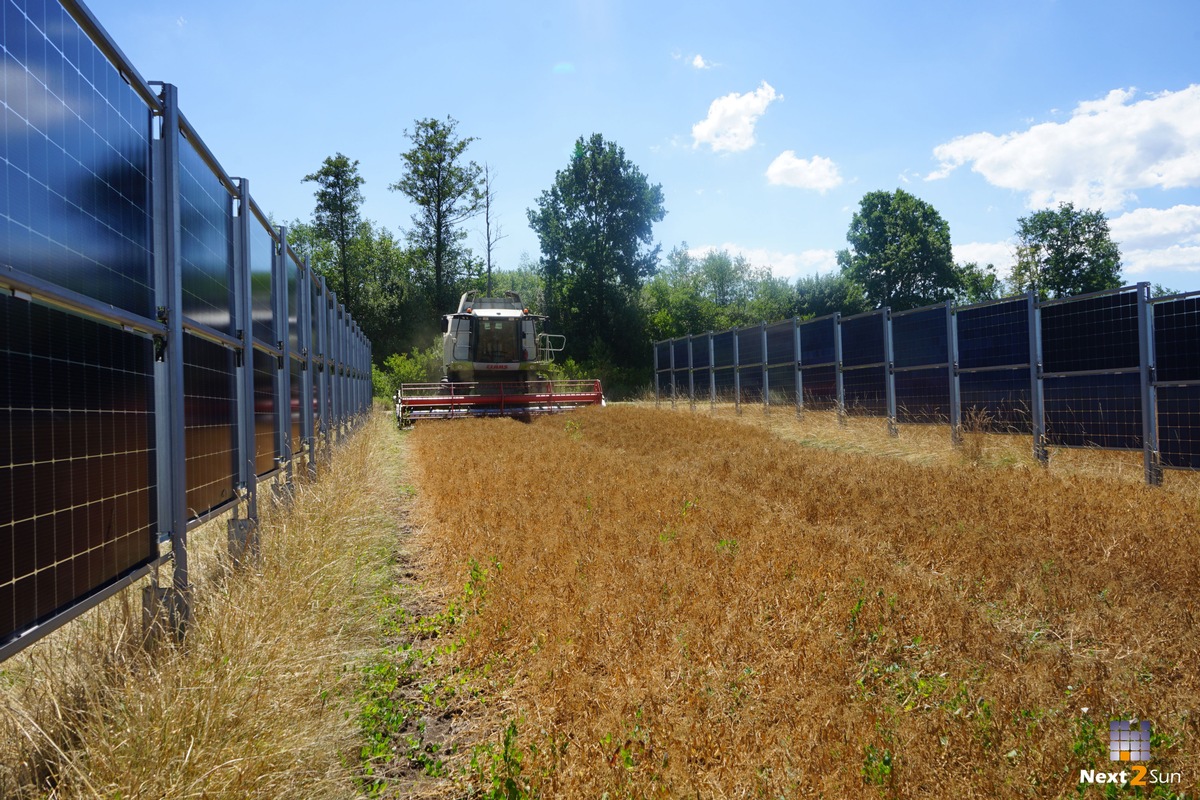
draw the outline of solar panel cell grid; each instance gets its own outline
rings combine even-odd
[[[153,364],[152,346],[147,338],[4,295],[0,300],[0,382],[7,386],[0,409],[0,564],[0,598],[9,598],[0,621],[0,640],[45,617],[77,597],[93,591],[152,556],[154,535]],[[80,383],[103,384],[104,390],[81,396]],[[84,352],[94,357],[94,363],[82,363],[73,358]],[[88,348],[78,347],[77,336],[88,337]]]

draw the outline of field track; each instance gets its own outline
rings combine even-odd
[[[1038,470],[1017,456],[988,458],[989,443],[923,457],[911,449],[880,455],[776,422],[621,405],[534,420],[471,420],[419,425],[406,442],[415,466],[417,544],[430,585],[465,604],[454,665],[486,690],[492,730],[516,730],[505,764],[518,785],[548,797],[818,796],[831,797],[1074,797],[1082,768],[1107,768],[1107,722],[1121,716],[1148,719],[1155,725],[1154,767],[1183,776],[1171,789],[1193,793],[1199,780],[1200,640],[1195,621],[1200,571],[1200,505],[1184,480],[1156,490],[1137,484],[1137,467]]]

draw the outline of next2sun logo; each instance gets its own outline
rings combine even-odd
[[[1152,723],[1145,720],[1112,720],[1109,725],[1109,761],[1119,763],[1130,762],[1128,769],[1123,768],[1115,772],[1098,769],[1081,769],[1079,783],[1084,784],[1111,784],[1135,786],[1148,786],[1164,784],[1174,784],[1182,782],[1182,774],[1177,772],[1164,773],[1133,762],[1149,761],[1151,756]]]

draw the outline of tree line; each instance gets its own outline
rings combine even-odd
[[[493,262],[494,246],[504,235],[493,214],[496,170],[467,158],[474,137],[460,136],[454,118],[418,120],[405,134],[411,146],[402,155],[401,176],[387,188],[403,193],[417,209],[400,237],[361,214],[363,178],[355,161],[338,152],[302,180],[316,185],[313,215],[289,224],[289,241],[338,294],[372,341],[376,364],[397,379],[437,379],[439,317],[453,310],[461,293],[474,288],[486,292],[518,291],[529,306],[548,316],[547,330],[566,335],[566,371],[601,377],[619,393],[650,381],[651,341],[798,316],[806,319],[838,311],[848,315],[886,306],[898,311],[948,300],[971,304],[1029,290],[1046,299],[1121,286],[1120,252],[1102,212],[1065,203],[1018,219],[1010,277],[1002,280],[994,265],[954,262],[948,222],[930,204],[901,189],[866,193],[852,218],[834,271],[788,280],[725,250],[693,251],[685,241],[663,255],[652,229],[667,214],[661,185],[651,183],[619,146],[598,134],[579,138],[567,163],[527,210],[527,221],[538,237],[540,253],[502,271]],[[468,223],[482,218],[485,241],[480,255],[467,245]]]

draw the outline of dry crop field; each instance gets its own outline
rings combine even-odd
[[[900,439],[863,444],[864,420],[841,430],[822,414],[797,424],[785,413],[732,415],[615,405],[533,421],[471,420],[419,425],[404,437],[414,465],[417,574],[457,612],[443,668],[474,689],[455,702],[477,720],[475,737],[492,730],[494,746],[474,753],[475,769],[497,797],[528,791],[544,797],[948,797],[1191,796],[1199,781],[1200,666],[1195,594],[1200,582],[1200,496],[1185,476],[1169,475],[1165,489],[1142,487],[1139,466],[1124,456],[1057,454],[1049,471],[1030,465],[1027,440],[970,437],[962,453],[941,444],[946,430],[906,428]],[[1179,780],[1153,790],[1079,785],[1080,769],[1116,770],[1106,752],[1109,720],[1132,716],[1154,722],[1152,767]]]

